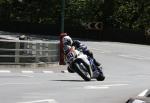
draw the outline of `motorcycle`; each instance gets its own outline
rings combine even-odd
[[[69,52],[68,54],[67,52],[66,59],[70,67],[74,71],[86,81],[90,81],[92,79],[97,79],[99,81],[103,81],[105,78],[104,73],[103,75],[102,67],[99,67],[99,68],[94,64],[94,60],[86,55],[84,54],[82,54],[84,53],[73,48],[71,48]]]

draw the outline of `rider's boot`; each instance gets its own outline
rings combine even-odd
[[[96,78],[100,75],[103,75],[102,68],[101,64],[100,66],[97,66],[97,69],[93,71],[93,77]]]
[[[97,59],[93,59],[94,63],[97,67],[97,69],[93,71],[93,74],[94,78],[97,78],[101,72],[102,68],[100,63],[97,61],[95,60]]]
[[[101,64],[97,61],[95,60],[97,59],[93,59],[96,66],[100,66]]]
[[[93,72],[93,78],[97,78],[99,76],[99,72],[100,71],[96,70],[94,71]]]
[[[67,69],[69,73],[74,73],[75,71],[69,66],[68,65]]]

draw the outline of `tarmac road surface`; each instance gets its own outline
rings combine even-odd
[[[96,59],[101,62],[106,79],[105,81],[99,81],[93,80],[89,82],[83,81],[78,75],[74,73],[62,72],[61,71],[65,70],[66,66],[53,66],[50,68],[38,69],[10,68],[0,67],[0,103],[124,103],[131,97],[135,97],[145,90],[150,89],[150,47],[145,45],[129,44],[125,43],[109,42],[84,42],[88,47],[88,48],[92,50]],[[144,103],[143,101],[138,103]]]

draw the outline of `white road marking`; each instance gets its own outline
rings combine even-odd
[[[110,87],[102,86],[85,86],[84,89],[108,89]]]
[[[19,76],[26,77],[30,77],[31,78],[35,76],[24,75],[21,75]]]
[[[22,73],[35,73],[32,71],[22,71]]]
[[[147,103],[141,100],[135,100],[131,103]]]
[[[69,73],[68,70],[62,70],[61,73]]]
[[[11,73],[11,71],[9,70],[0,70],[0,73]]]
[[[120,54],[119,56],[121,57],[133,59],[140,60],[150,60],[150,58],[148,57],[141,56],[135,55],[130,55]]]
[[[111,84],[109,85],[102,85],[105,86],[109,86],[107,87],[116,86],[124,86],[129,84]]]
[[[144,97],[149,90],[147,89],[145,90],[138,95],[140,97]]]
[[[122,81],[116,80],[118,81],[105,81],[105,83],[131,83],[131,81]],[[108,76],[107,75],[107,77],[108,77]]]
[[[4,83],[0,84],[0,86],[13,85],[24,85],[26,83]]]
[[[107,89],[113,86],[124,86],[129,84],[111,84],[109,85],[99,85],[89,86],[85,86],[84,89]]]
[[[30,73],[35,73],[35,71],[27,70],[21,70],[23,71],[18,71],[24,74],[30,74],[28,73],[32,74]],[[0,70],[0,73],[14,73],[10,70]],[[54,73],[54,71],[42,70],[44,71],[39,71],[39,73]],[[16,72],[17,72],[17,71],[16,70]],[[37,73],[38,73],[38,72],[37,71]]]
[[[43,73],[55,73],[52,71],[43,71]]]
[[[48,103],[58,103],[53,99],[46,99],[44,100],[38,100],[34,101],[22,102],[18,102],[21,103],[43,103],[41,102]]]

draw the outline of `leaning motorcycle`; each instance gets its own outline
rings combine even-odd
[[[97,79],[98,81],[102,81],[106,78],[105,77],[102,71],[102,67],[100,67],[98,68],[94,63],[93,59],[89,57],[81,52],[75,49],[71,48],[69,52],[68,54],[67,52],[66,59],[69,65],[73,70],[74,71],[86,81],[90,81],[92,79]]]

